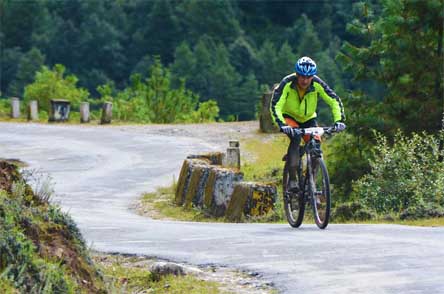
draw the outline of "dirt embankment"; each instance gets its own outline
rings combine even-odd
[[[84,292],[91,293],[107,293],[102,279],[87,253],[87,249],[78,229],[71,218],[47,202],[47,200],[34,193],[14,164],[10,164],[6,161],[0,161],[0,274],[0,289],[8,293],[12,292],[29,293],[34,292],[38,289],[48,291],[52,293]]]

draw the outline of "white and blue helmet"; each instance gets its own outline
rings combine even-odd
[[[295,70],[298,75],[307,76],[312,76],[316,74],[317,72],[317,68],[316,64],[310,57],[304,56],[305,57],[301,57],[296,63],[295,66]]]

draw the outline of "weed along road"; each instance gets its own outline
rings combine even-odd
[[[59,202],[63,209],[70,213],[79,226],[88,244],[100,251],[141,254],[196,264],[216,264],[260,273],[264,279],[271,281],[283,293],[444,293],[444,228],[427,228],[392,225],[350,225],[332,224],[325,230],[320,230],[314,225],[304,225],[299,229],[292,229],[288,224],[255,224],[201,223],[158,221],[136,215],[129,207],[139,196],[141,192],[152,191],[155,187],[170,184],[179,171],[182,161],[188,154],[217,150],[221,150],[215,141],[207,141],[186,131],[175,131],[175,126],[165,126],[166,131],[150,132],[150,126],[131,127],[121,126],[106,127],[96,126],[53,125],[0,123],[0,158],[17,158],[28,163],[30,169],[37,169],[50,174],[53,179],[57,195],[53,200]]]

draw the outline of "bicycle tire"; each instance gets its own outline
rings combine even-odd
[[[288,170],[287,163],[286,161],[283,173],[283,189],[284,209],[288,223],[295,228],[299,227],[302,223],[304,217],[305,207],[305,202],[304,197],[300,197],[300,195],[293,193],[289,193],[287,189],[289,182],[289,175]]]
[[[325,164],[322,158],[317,158],[314,160],[318,161],[319,165],[317,169],[312,168],[311,170],[309,190],[313,211],[314,219],[317,226],[321,229],[325,229],[328,225],[330,217],[331,205],[331,198],[329,177],[327,169]]]

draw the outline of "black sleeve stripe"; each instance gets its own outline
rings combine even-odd
[[[283,90],[286,84],[295,80],[296,80],[296,74],[294,73],[289,75],[288,75],[282,79],[282,80],[279,84],[274,90],[272,96],[271,109],[276,122],[279,126],[285,125],[284,124],[284,122],[280,121],[277,115],[276,110],[276,105],[281,97],[282,93]]]
[[[327,95],[331,97],[337,101],[340,107],[341,113],[341,120],[343,121],[347,120],[346,119],[342,102],[339,96],[321,79],[317,76],[315,75],[313,79],[313,81],[319,83],[323,88],[327,94]]]

